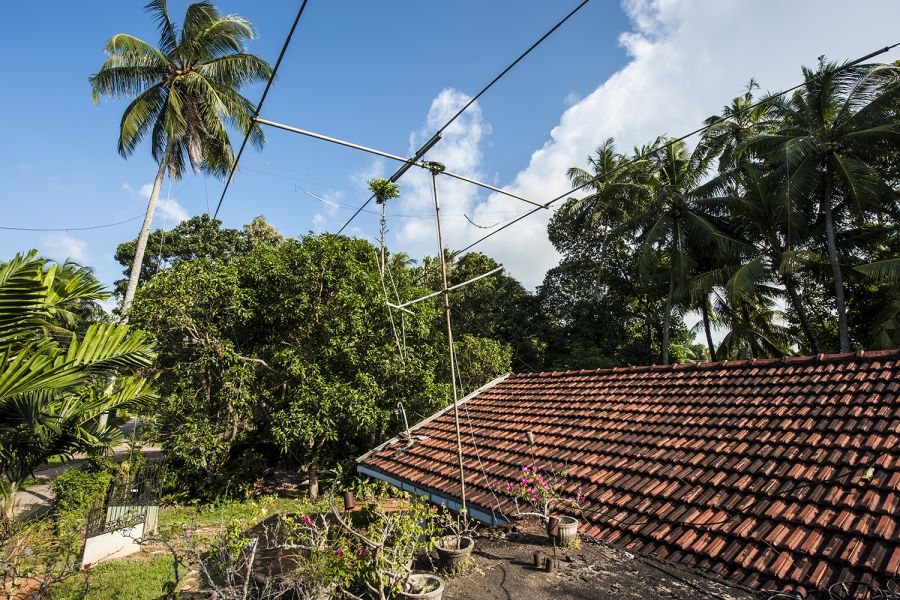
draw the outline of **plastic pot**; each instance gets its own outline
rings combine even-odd
[[[399,594],[401,598],[417,599],[422,600],[441,600],[444,589],[444,582],[440,577],[430,574],[411,574]],[[427,591],[417,591],[419,590],[429,590]]]
[[[460,569],[469,558],[474,548],[474,541],[471,537],[461,536],[449,535],[443,537],[438,540],[435,547],[438,558],[437,562],[440,569],[444,571],[448,571],[452,572]]]

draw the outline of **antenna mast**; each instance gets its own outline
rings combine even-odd
[[[459,470],[461,510],[466,510],[466,504],[465,477],[458,406],[458,395],[456,373],[457,368],[451,317],[447,269],[442,234],[439,199],[437,183],[437,175],[443,172],[446,168],[440,163],[431,161],[426,164],[432,175],[435,211],[437,228],[438,254],[440,261],[442,280],[442,293],[447,330],[450,364],[452,395]]]

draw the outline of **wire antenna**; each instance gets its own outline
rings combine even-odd
[[[253,115],[253,119],[259,116],[262,107],[276,76],[278,70],[292,39],[294,33],[309,0],[303,0],[287,36],[268,80]],[[234,175],[241,157],[248,141],[250,134],[250,127],[245,133],[237,154],[232,164],[224,187],[212,218],[216,218]]]
[[[558,22],[504,69],[476,94],[441,127],[415,154],[413,160],[418,160],[440,140],[444,131],[486,92],[521,61],[566,22],[570,18],[590,1],[584,0]],[[341,227],[336,234],[340,235],[374,198],[374,193],[361,205]],[[390,178],[390,182],[395,182],[408,170],[411,165],[407,164],[398,169]]]
[[[650,157],[669,146],[686,140],[713,127],[717,123],[710,123],[674,139],[666,140],[663,144],[619,164],[613,169],[595,176],[588,181],[560,195],[541,206],[547,208],[574,193],[591,185],[597,181],[608,177],[630,165]],[[751,111],[757,107],[805,86],[808,82],[804,81],[796,85],[776,93],[768,95],[736,112],[736,114],[743,114]],[[459,251],[461,253],[467,251],[508,227],[535,213],[538,209],[532,209],[473,242]],[[838,67],[837,71],[845,70],[887,52],[900,45],[900,41],[872,52]]]

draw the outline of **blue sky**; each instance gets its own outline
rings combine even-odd
[[[580,163],[603,138],[613,135],[624,150],[664,133],[677,134],[692,129],[739,92],[751,76],[769,91],[797,83],[800,64],[813,64],[820,53],[842,61],[899,40],[900,4],[887,0],[850,3],[836,1],[668,0],[592,1],[478,102],[429,155],[451,169],[544,201],[568,189],[564,170]],[[578,2],[574,1],[382,2],[311,0],[264,110],[264,117],[406,155],[449,114]],[[0,43],[6,56],[15,56],[0,103],[6,142],[0,145],[0,226],[77,227],[113,222],[141,215],[145,205],[142,192],[156,172],[146,146],[127,161],[116,155],[117,127],[124,103],[92,105],[87,78],[103,62],[102,43],[112,34],[124,31],[154,42],[158,37],[139,0],[111,2],[94,0],[73,3],[16,3],[5,8],[7,31]],[[394,166],[359,153],[270,129],[264,153],[249,152],[219,214],[228,226],[238,227],[261,213],[286,235],[336,229],[350,213],[304,194],[305,190],[338,205],[357,205],[366,198],[365,179],[390,173]],[[69,255],[93,266],[104,283],[119,279],[121,269],[112,257],[118,243],[135,237],[140,221],[106,229],[49,233],[0,231],[0,256],[34,247],[59,260]],[[482,247],[533,289],[558,259],[544,234],[549,213],[542,212],[503,232]],[[447,220],[447,246],[459,248],[483,234],[463,217],[487,226],[524,210],[518,202],[449,182],[441,187]],[[403,196],[389,211],[389,243],[416,256],[435,252],[426,177],[412,171],[402,180]],[[274,62],[298,3],[221,1],[222,12],[236,12],[253,22],[259,33],[250,50]],[[221,182],[188,175],[183,181],[163,184],[164,200],[153,226],[171,228],[179,218],[204,213],[219,197]],[[354,235],[374,235],[378,218],[366,213],[356,224]],[[188,3],[172,1],[169,10],[177,21]],[[244,90],[255,101],[262,89]]]
[[[403,154],[409,150],[411,132],[421,128],[433,98],[447,87],[473,93],[572,7],[573,2],[454,2],[330,2],[311,0],[262,113],[270,118]],[[76,227],[119,221],[142,213],[140,190],[156,173],[147,146],[126,161],[116,154],[117,127],[124,103],[107,101],[94,108],[86,79],[103,61],[102,44],[112,33],[128,32],[155,43],[158,34],[138,1],[57,3],[44,38],[56,42],[36,44],[30,29],[37,21],[47,24],[46,5],[18,2],[6,17],[16,24],[0,42],[6,54],[20,56],[16,87],[22,95],[2,94],[8,143],[0,145],[4,226],[43,227]],[[483,167],[498,182],[511,177],[542,142],[571,97],[584,95],[622,64],[626,56],[615,40],[627,21],[617,4],[591,3],[480,101],[483,113],[490,115],[492,133],[487,137]],[[340,203],[356,205],[366,199],[364,174],[379,167],[369,156],[269,129],[269,143],[263,153],[249,152],[220,212],[227,225],[237,226],[262,213],[288,236],[314,230],[313,216],[326,207],[300,190],[328,197],[340,193]],[[113,228],[64,234],[3,232],[0,253],[5,256],[32,246],[59,258],[66,249],[93,265],[104,282],[118,278],[119,268],[111,258],[116,244],[136,236],[140,220]],[[296,10],[296,2],[248,3],[219,1],[222,12],[237,13],[254,22],[258,37],[250,49],[273,63]],[[207,196],[213,207],[222,187],[220,181],[190,175],[171,186],[171,194],[188,215],[207,211]],[[170,2],[170,13],[178,20],[187,2]],[[163,210],[154,225],[173,225]],[[262,89],[245,89],[255,103]],[[587,53],[594,55],[587,64],[579,57]],[[371,220],[361,219],[361,227],[371,227]],[[332,221],[349,215],[339,210]]]

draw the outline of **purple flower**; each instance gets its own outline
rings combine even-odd
[[[335,553],[337,557],[342,557],[345,555],[343,550],[342,549],[338,549]]]

